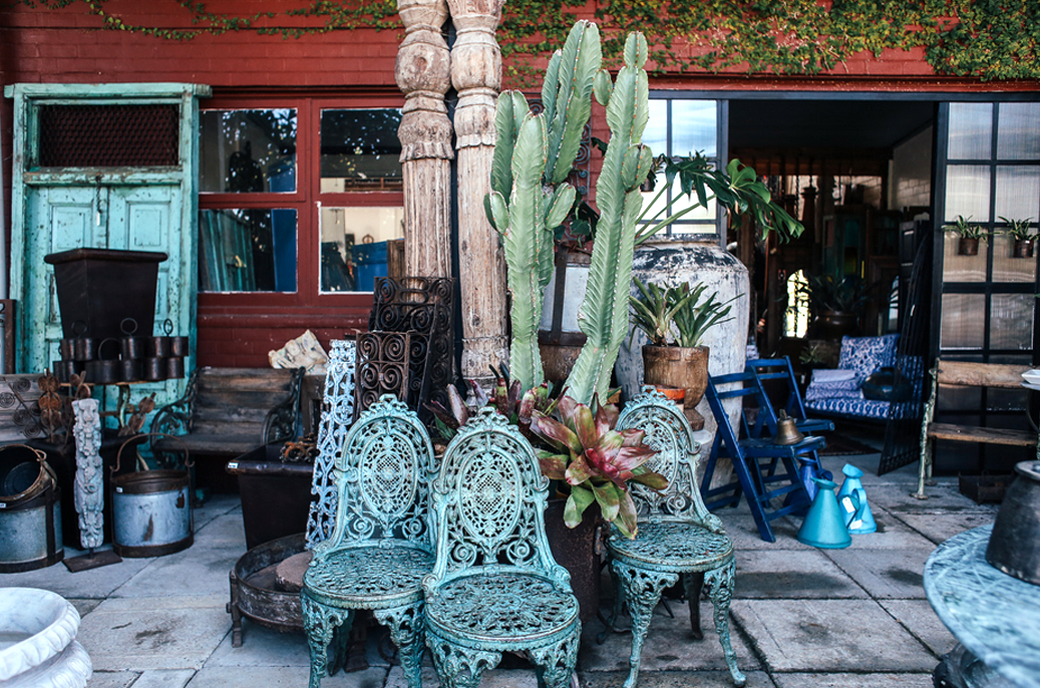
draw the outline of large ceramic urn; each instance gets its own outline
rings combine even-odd
[[[0,684],[7,688],[83,688],[92,674],[91,662],[84,648],[75,640],[81,618],[72,604],[57,594],[43,589],[10,587],[0,589]]]

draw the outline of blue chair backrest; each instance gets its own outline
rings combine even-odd
[[[438,478],[433,483],[433,500],[438,531],[435,568],[423,585],[432,593],[443,583],[483,568],[499,571],[520,571],[540,574],[563,586],[569,581],[569,573],[553,559],[545,534],[544,517],[549,481],[542,475],[533,447],[514,425],[493,409],[485,407],[462,427],[449,444],[443,459]]]
[[[759,437],[767,429],[770,436],[775,435],[777,410],[782,407],[789,417],[798,420],[805,420],[806,412],[789,357],[774,359],[751,359],[746,362],[745,371],[754,374],[763,393],[761,400],[764,412],[759,414],[752,429],[752,436]],[[784,383],[786,390],[786,397],[782,405],[774,407],[766,392],[765,381],[775,380]]]
[[[329,540],[329,546],[386,539],[407,540],[432,552],[434,534],[430,519],[430,494],[429,483],[434,467],[434,453],[427,431],[414,412],[391,395],[385,395],[361,414],[348,433],[336,462],[334,473],[338,492],[338,505],[335,529]]]

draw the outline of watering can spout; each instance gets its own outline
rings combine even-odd
[[[838,499],[845,516],[845,524],[849,532],[853,534],[866,534],[876,532],[877,528],[861,479],[863,475],[863,471],[850,464],[846,464],[841,471],[846,477],[838,493]]]

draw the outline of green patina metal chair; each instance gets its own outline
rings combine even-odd
[[[543,516],[549,483],[541,473],[531,444],[502,416],[487,408],[464,425],[449,445],[432,492],[438,531],[435,571],[422,582],[426,591],[426,636],[441,683],[447,688],[476,688],[483,671],[497,666],[504,651],[525,652],[536,668],[540,685],[555,688],[567,687],[574,671],[581,629],[578,602],[572,592],[567,571],[553,560],[546,538]]]
[[[617,423],[617,429],[639,429],[645,432],[644,442],[657,452],[645,465],[667,478],[669,485],[662,493],[632,482],[629,486],[638,512],[638,535],[631,541],[614,528],[608,541],[612,574],[617,592],[610,628],[625,605],[631,614],[633,635],[629,674],[624,687],[633,688],[637,685],[642,649],[652,616],[664,589],[676,583],[682,575],[688,601],[693,637],[702,639],[699,608],[702,586],[706,584],[714,609],[714,623],[734,685],[743,686],[746,678],[737,666],[729,630],[729,609],[734,583],[735,569],[733,545],[718,518],[708,512],[702,501],[696,475],[699,448],[681,408],[651,387],[645,387],[643,393],[627,404]]]
[[[434,453],[426,430],[413,411],[390,395],[385,395],[360,415],[349,431],[333,471],[339,499],[332,536],[315,547],[313,559],[304,576],[301,598],[304,626],[308,638],[311,659],[310,688],[318,688],[323,675],[334,673],[346,655],[346,644],[356,610],[371,610],[378,623],[388,626],[410,687],[421,687],[421,660],[424,649],[423,627],[424,607],[422,580],[433,568],[433,528],[429,506],[430,484],[434,469]]]

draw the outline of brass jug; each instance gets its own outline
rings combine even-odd
[[[786,411],[780,409],[777,421],[777,429],[773,444],[784,445],[794,445],[804,440],[804,435],[798,430],[795,420],[787,416]]]

